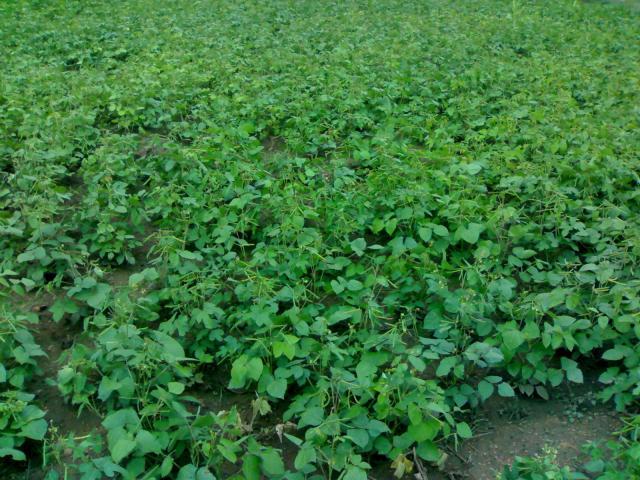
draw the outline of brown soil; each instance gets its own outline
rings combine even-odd
[[[449,455],[443,472],[427,467],[428,480],[458,479],[473,480],[493,480],[505,465],[510,465],[517,456],[532,456],[541,454],[546,446],[558,451],[557,461],[562,466],[580,467],[587,459],[581,454],[581,446],[591,441],[611,439],[622,423],[614,409],[597,403],[592,399],[599,388],[594,379],[582,385],[565,387],[553,398],[547,401],[539,399],[508,399],[493,397],[475,413],[474,437],[461,445],[457,452],[452,449],[446,451]],[[386,465],[372,471],[370,478],[377,480],[393,480],[393,474]]]
[[[578,467],[586,460],[581,454],[581,446],[590,441],[607,439],[622,425],[613,410],[600,406],[582,412],[574,410],[580,397],[576,396],[563,399],[547,401],[522,400],[518,402],[526,416],[518,420],[511,420],[502,416],[497,402],[484,412],[488,427],[484,433],[466,443],[462,449],[461,456],[468,458],[468,464],[464,471],[469,478],[480,480],[494,479],[504,465],[511,464],[516,456],[531,456],[540,454],[546,446],[554,448],[558,451],[558,464]]]
[[[29,382],[28,391],[35,395],[35,401],[45,412],[45,417],[49,424],[50,432],[55,429],[59,436],[83,436],[100,427],[101,420],[98,415],[87,409],[78,414],[78,409],[66,402],[53,382],[57,377],[60,355],[79,338],[79,326],[67,324],[64,320],[60,322],[54,322],[48,308],[58,299],[54,293],[40,293],[29,296],[13,302],[15,307],[24,312],[36,312],[39,317],[39,323],[29,328],[34,338],[47,356],[39,358],[38,365],[41,371]],[[37,451],[29,452],[26,466],[20,463],[4,465],[0,462],[0,478],[10,480],[40,480],[44,478],[41,454]]]
[[[72,346],[79,334],[79,326],[69,325],[63,320],[59,322],[54,322],[48,308],[56,299],[52,293],[33,297],[24,307],[39,314],[39,323],[31,330],[36,341],[47,355],[40,360],[39,364],[41,375],[36,376],[30,386],[29,391],[35,394],[37,402],[46,413],[46,417],[51,426],[55,427],[60,435],[66,435],[72,433],[78,436],[85,435],[100,425],[100,418],[94,413],[86,409],[78,414],[77,408],[69,404],[64,400],[56,386],[50,383],[56,379],[60,365],[58,361],[62,352]]]
[[[282,151],[285,149],[286,143],[282,137],[274,136],[268,136],[262,143],[263,148],[266,155],[272,155]]]
[[[30,389],[36,396],[36,400],[46,412],[46,417],[52,426],[56,427],[60,435],[72,433],[78,436],[83,436],[100,426],[100,418],[92,411],[85,409],[79,414],[76,408],[69,404],[63,399],[57,387],[49,384],[47,380],[55,380],[59,369],[58,359],[63,350],[73,344],[73,337],[68,328],[61,324],[57,324],[50,319],[41,317],[40,323],[34,333],[35,339],[48,356],[40,365],[43,374],[34,381]]]

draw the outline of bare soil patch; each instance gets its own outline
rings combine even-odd
[[[475,413],[474,437],[462,444],[457,452],[446,450],[449,455],[443,471],[427,466],[428,480],[460,479],[479,480],[493,480],[504,467],[512,463],[516,456],[534,456],[542,453],[545,446],[557,449],[559,465],[578,467],[588,460],[582,455],[581,447],[591,441],[599,441],[611,439],[614,432],[623,424],[613,406],[603,405],[595,401],[595,394],[600,388],[594,378],[582,385],[574,386],[567,385],[550,400],[524,398],[512,399],[493,397]],[[381,464],[374,468],[370,478],[377,480],[391,480],[395,478],[388,465]]]
[[[79,414],[77,408],[66,402],[55,385],[52,385],[50,381],[57,378],[59,366],[58,360],[63,351],[70,347],[75,342],[74,326],[65,325],[64,321],[54,323],[49,312],[43,309],[40,312],[40,322],[33,331],[34,337],[43,350],[48,356],[39,363],[43,375],[36,377],[30,390],[36,395],[36,399],[46,413],[46,417],[51,426],[56,427],[59,433],[63,435],[71,433],[82,436],[99,427],[101,421],[97,414],[85,408]]]

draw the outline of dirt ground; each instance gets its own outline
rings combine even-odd
[[[83,436],[100,426],[100,417],[88,409],[84,409],[79,416],[76,407],[69,404],[64,400],[57,387],[49,384],[48,379],[55,380],[60,366],[58,362],[59,357],[63,350],[71,345],[73,341],[73,335],[70,331],[60,327],[49,318],[42,316],[34,337],[38,343],[49,357],[40,363],[43,374],[36,379],[30,390],[36,395],[36,399],[46,413],[46,417],[50,424],[58,429],[59,433],[66,434],[72,432],[78,436]]]
[[[471,480],[494,480],[506,465],[511,464],[516,456],[533,456],[541,453],[546,446],[558,450],[558,464],[578,467],[587,460],[581,453],[581,448],[586,442],[611,439],[622,424],[613,407],[600,405],[595,400],[595,394],[599,388],[596,381],[597,375],[581,385],[566,386],[556,393],[556,397],[547,401],[536,399],[507,399],[496,397],[492,398],[480,408],[475,417],[473,438],[467,441],[455,452],[451,450],[443,471],[427,468],[428,480],[460,479]],[[370,478],[377,480],[391,480],[395,477],[381,465]]]
[[[577,467],[586,460],[581,455],[581,446],[590,441],[608,439],[622,424],[612,409],[592,404],[593,390],[588,386],[563,397],[549,401],[521,400],[511,405],[499,401],[491,402],[483,411],[484,425],[476,437],[465,443],[461,451],[461,456],[467,460],[466,465],[460,466],[460,470],[468,478],[476,480],[494,479],[503,466],[511,463],[516,456],[530,456],[540,454],[545,446],[557,448],[559,464]]]

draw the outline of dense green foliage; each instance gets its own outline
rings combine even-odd
[[[585,365],[601,370],[601,399],[632,411],[640,392],[640,176],[640,14],[622,5],[557,1],[236,1],[7,1],[0,3],[0,284],[4,300],[0,354],[0,455],[23,460],[23,444],[44,438],[42,414],[28,388],[41,352],[29,332],[36,320],[15,305],[38,290],[53,292],[52,320],[83,332],[62,356],[56,381],[62,396],[77,407],[94,409],[103,417],[102,432],[81,441],[61,440],[47,460],[50,478],[57,478],[56,458],[71,476],[200,479],[240,477],[365,479],[372,464],[386,461],[400,476],[417,462],[442,463],[444,446],[472,436],[467,414],[492,395],[549,397],[562,382],[582,382]],[[252,419],[238,406],[216,413],[199,408],[195,397],[211,387],[256,393]],[[280,444],[252,427],[254,419],[267,415],[284,430],[283,442],[295,449],[294,461],[283,463]]]

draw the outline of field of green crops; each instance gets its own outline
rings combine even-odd
[[[550,454],[496,466],[503,480],[638,479],[640,473],[640,295],[640,9],[636,3],[560,0],[313,0],[163,1],[3,0],[0,9],[0,478],[14,479],[367,480],[440,478],[458,449],[477,434],[477,410],[488,402],[550,401],[562,390],[593,379],[596,402],[618,412],[622,427],[606,443],[591,446],[587,465],[562,468]]]

